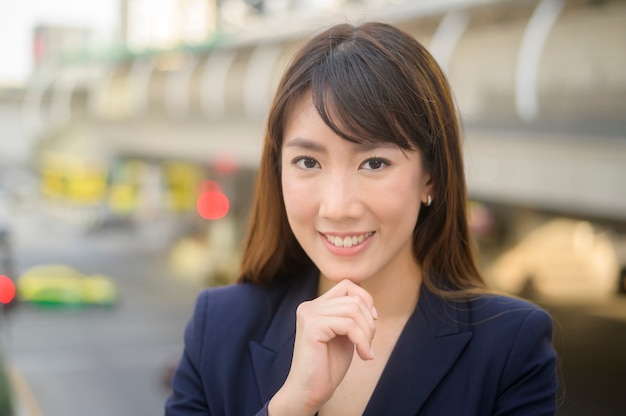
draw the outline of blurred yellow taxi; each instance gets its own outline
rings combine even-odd
[[[74,268],[63,264],[38,265],[25,271],[16,281],[16,288],[17,296],[21,301],[29,303],[53,305],[89,305],[112,306],[117,302],[118,294],[115,282],[109,277],[102,275],[85,275]]]

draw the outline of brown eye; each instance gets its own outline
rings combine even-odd
[[[386,166],[390,166],[390,162],[384,159],[380,158],[371,158],[367,160],[360,166],[364,169],[371,170],[378,170],[382,169]]]
[[[318,167],[319,167],[319,163],[314,159],[309,157],[303,156],[293,159],[292,163],[299,167],[303,169],[314,169]]]

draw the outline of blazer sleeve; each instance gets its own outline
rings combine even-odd
[[[552,416],[556,414],[556,400],[558,389],[558,378],[556,368],[556,353],[552,345],[552,320],[548,313],[540,309],[536,309],[528,315],[519,328],[516,338],[504,368],[499,392],[493,416]]]
[[[200,362],[207,310],[208,291],[203,291],[197,298],[194,312],[185,329],[184,338],[184,348],[182,356],[172,378],[172,392],[165,404],[165,416],[205,416],[210,415],[200,373]]]

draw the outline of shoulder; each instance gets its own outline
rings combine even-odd
[[[228,285],[204,289],[198,296],[197,305],[205,305],[208,310],[232,311],[236,310],[241,313],[256,313],[262,310],[273,312],[286,298],[290,298],[302,301],[309,297],[316,289],[317,280],[313,271],[306,271],[278,278],[273,283],[266,285],[261,285],[248,282],[241,282]]]
[[[487,292],[480,294],[474,294],[459,298],[441,297],[428,290],[424,290],[420,296],[420,307],[426,320],[434,331],[440,334],[466,332],[472,333],[473,343],[484,343],[503,346],[516,342],[535,342],[539,339],[551,340],[552,334],[552,319],[549,313],[539,306],[529,301],[511,296]],[[531,333],[526,335],[525,330]]]
[[[184,333],[185,347],[189,356],[200,362],[200,357],[210,356],[226,349],[232,349],[234,345],[244,345],[246,340],[261,339],[272,318],[272,297],[276,297],[277,289],[260,287],[249,283],[238,283],[230,285],[204,289],[198,294],[193,313],[186,326]],[[233,349],[232,353],[242,353]]]
[[[468,330],[472,332],[487,330],[493,332],[506,332],[513,331],[528,321],[533,322],[537,321],[551,328],[552,319],[548,312],[539,306],[527,300],[507,295],[488,292],[472,294],[448,296],[441,296],[424,287],[420,299],[420,306],[428,321],[434,326],[438,322],[454,332]]]
[[[263,287],[250,283],[236,283],[230,285],[208,288],[201,291],[197,298],[194,313],[194,319],[202,321],[206,324],[218,325],[228,325],[234,321],[240,325],[244,324],[249,318],[253,318],[257,321],[264,318],[268,319],[273,313],[274,305],[280,301],[286,290],[284,286]]]
[[[255,339],[262,336],[279,311],[285,310],[285,315],[296,308],[299,303],[311,296],[314,291],[313,285],[317,282],[307,273],[293,275],[268,286],[263,286],[251,283],[237,283],[229,285],[205,289],[198,295],[192,319],[188,331],[218,334],[222,331],[227,331],[230,339],[237,334]]]
[[[486,295],[470,302],[469,312],[472,316],[471,323],[473,335],[471,348],[475,353],[474,357],[479,358],[498,374],[492,378],[499,381],[492,383],[498,386],[498,399],[495,406],[504,414],[515,409],[525,409],[523,414],[554,414],[558,386],[557,355],[552,343],[553,331],[553,321],[549,313],[539,306],[523,299],[498,295]]]
[[[518,298],[500,295],[488,294],[467,301],[467,308],[460,313],[461,320],[464,324],[463,328],[473,333],[473,342],[478,344],[487,351],[498,352],[509,354],[524,351],[529,354],[536,353],[541,349],[547,355],[553,355],[551,346],[553,331],[553,323],[551,315],[544,309],[534,303]]]
[[[460,385],[468,386],[471,396],[479,399],[473,403],[482,409],[471,414],[526,414],[541,415],[554,414],[555,400],[558,384],[556,368],[557,356],[552,344],[552,318],[548,312],[534,303],[516,297],[487,293],[456,299],[442,298],[424,290],[423,314],[443,344],[447,338],[452,342],[466,342],[456,362],[456,369],[448,379],[454,390]],[[471,406],[471,399],[464,405]]]
[[[262,306],[268,297],[268,289],[263,287],[248,283],[237,283],[229,285],[207,288],[200,292],[197,299],[196,303],[207,308],[220,310],[225,308],[230,309],[252,308]]]
[[[551,325],[552,318],[547,311],[539,306],[529,301],[523,299],[510,296],[495,294],[484,294],[470,299],[467,303],[466,313],[468,321],[473,324],[479,324],[483,323],[487,324],[491,321],[496,321],[497,325],[512,325],[521,324],[528,320],[542,322]]]

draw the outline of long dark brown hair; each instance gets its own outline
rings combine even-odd
[[[306,94],[310,94],[321,118],[336,134],[351,142],[391,142],[408,151],[419,151],[433,183],[432,206],[423,206],[413,234],[414,256],[423,269],[423,282],[432,290],[448,296],[479,291],[485,286],[477,267],[468,226],[468,202],[457,112],[446,78],[430,53],[412,36],[386,23],[370,22],[357,26],[342,24],[331,27],[308,41],[295,55],[282,77],[269,112],[262,156],[242,259],[239,281],[267,284],[282,276],[288,276],[313,266],[312,262],[299,245],[288,224],[282,193],[280,175],[280,159],[285,123],[294,104]]]

